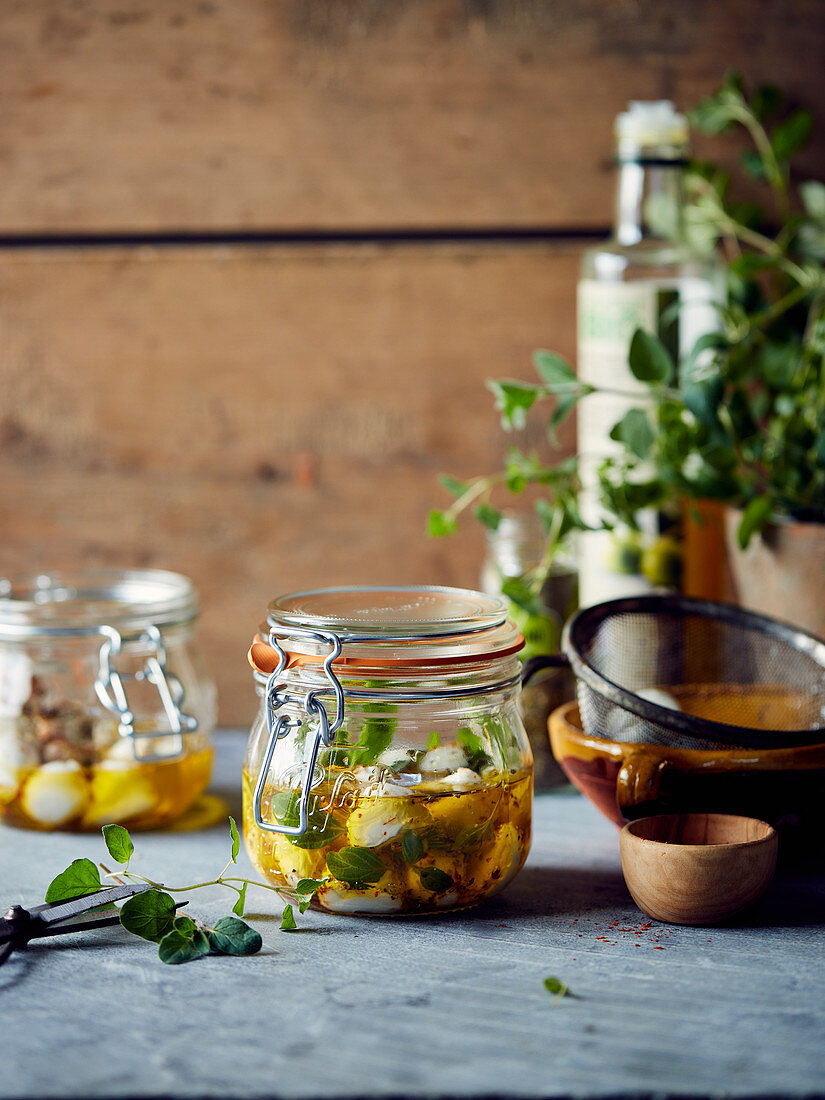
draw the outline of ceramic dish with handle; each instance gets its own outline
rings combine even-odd
[[[549,724],[552,750],[568,778],[603,814],[619,826],[639,817],[664,813],[698,811],[737,814],[767,821],[798,844],[804,831],[821,850],[825,833],[825,743],[770,749],[719,748],[710,750],[696,750],[588,737],[582,730],[577,703],[571,702],[554,711]]]

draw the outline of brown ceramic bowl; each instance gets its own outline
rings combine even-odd
[[[621,830],[620,843],[622,870],[631,896],[642,911],[658,920],[679,924],[696,925],[714,924],[732,917],[757,900],[769,885],[775,870],[777,850],[777,833],[769,824],[752,818],[715,813],[688,813],[648,817],[629,823]]]
[[[587,737],[582,731],[577,704],[573,701],[555,710],[548,721],[553,752],[568,778],[603,814],[619,826],[637,818],[664,813],[707,812],[726,813],[756,818],[776,826],[792,846],[798,847],[803,836],[812,849],[825,850],[825,744],[766,750],[739,749],[691,750],[644,744],[633,744]]]

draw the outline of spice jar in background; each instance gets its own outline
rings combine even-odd
[[[196,593],[187,577],[161,570],[101,570],[0,579],[0,820],[35,829],[96,829],[106,823],[121,823],[137,829],[161,826],[182,814],[206,788],[212,765],[211,735],[215,724],[215,691],[195,648],[194,631],[198,608]]]
[[[559,651],[563,624],[577,608],[578,592],[577,567],[570,551],[557,551],[540,589],[541,615],[531,614],[514,604],[510,603],[510,617],[525,635],[525,645],[520,654],[522,661]],[[553,756],[549,741],[548,724],[550,714],[557,708],[575,697],[575,684],[569,668],[562,667],[541,669],[523,688],[519,704],[533,754],[535,786],[537,790],[547,789],[568,783],[567,779]],[[532,511],[504,513],[496,530],[487,530],[487,555],[482,569],[481,588],[488,594],[500,594],[506,579],[523,577],[540,567],[548,538],[539,517]]]
[[[261,705],[248,743],[243,782],[245,843],[254,864],[274,885],[293,890],[302,879],[323,880],[312,904],[337,912],[369,914],[442,911],[474,905],[505,887],[524,863],[531,839],[532,757],[517,705],[521,677],[519,632],[507,619],[507,601],[469,591],[432,587],[326,589],[283,596],[269,604],[267,620],[249,651]]]

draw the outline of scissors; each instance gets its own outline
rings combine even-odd
[[[118,925],[120,919],[118,914],[97,917],[93,919],[80,921],[74,919],[90,911],[144,892],[153,888],[150,884],[136,883],[109,887],[71,900],[40,904],[27,909],[20,905],[12,905],[0,919],[0,965],[6,962],[14,950],[24,950],[31,940],[46,937],[63,935],[102,927]],[[177,904],[178,908],[186,902]]]

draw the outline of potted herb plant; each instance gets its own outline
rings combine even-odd
[[[649,400],[626,412],[612,429],[612,438],[623,445],[620,455],[604,459],[598,474],[606,527],[634,532],[643,508],[679,510],[710,499],[726,505],[732,574],[743,603],[825,634],[825,184],[816,180],[797,182],[793,161],[809,140],[813,118],[806,109],[789,110],[779,89],[763,86],[749,95],[737,74],[690,112],[694,127],[712,135],[744,131],[751,140],[740,162],[750,189],[764,193],[765,202],[742,201],[729,174],[712,164],[694,164],[688,175],[683,226],[695,245],[717,248],[725,261],[728,299],[719,308],[719,330],[703,335],[683,361],[676,363],[660,339],[642,330],[635,332],[628,355],[631,372],[647,388]],[[500,486],[516,494],[535,484],[543,491],[535,506],[548,534],[545,559],[532,575],[507,581],[504,592],[523,607],[533,606],[549,563],[570,532],[584,526],[578,508],[578,466],[576,457],[547,461],[512,448],[503,471],[461,483],[443,479],[454,500],[450,507],[430,514],[430,533],[448,534],[467,507],[489,528],[500,522],[494,494]],[[552,443],[558,426],[593,389],[579,382],[570,364],[554,353],[538,351],[533,358],[539,381],[502,380],[490,382],[506,430],[523,426],[529,408],[549,401],[548,432]],[[677,221],[665,203],[648,213],[665,227]]]

